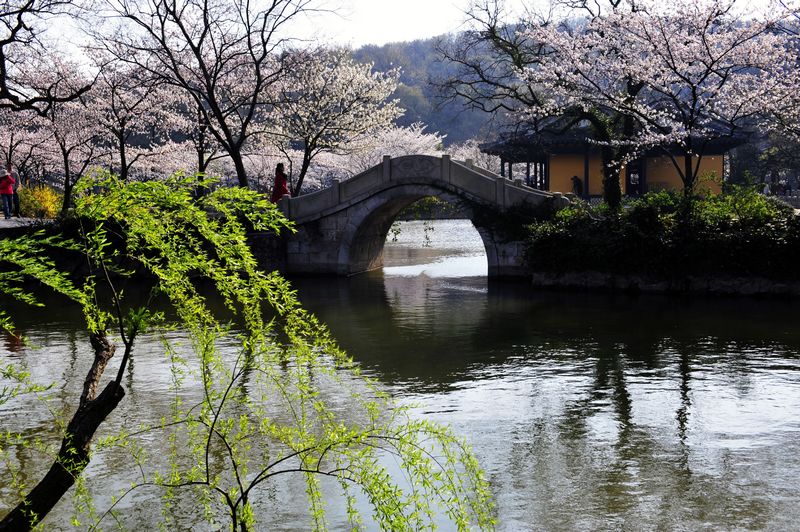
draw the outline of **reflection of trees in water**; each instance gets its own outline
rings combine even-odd
[[[38,441],[38,445],[11,445],[2,450],[11,467],[0,468],[0,487],[12,487],[12,470],[16,472],[16,480],[26,486],[36,482],[41,476],[55,452],[62,436],[60,428],[72,414],[71,409],[78,391],[67,386],[76,375],[83,375],[85,366],[78,350],[78,337],[75,329],[59,324],[44,331],[27,325],[25,330],[20,329],[25,335],[25,341],[15,345],[18,349],[15,353],[23,362],[27,370],[37,376],[37,382],[54,385],[51,389],[37,394],[32,393],[15,398],[13,402],[13,410],[0,410],[0,417],[3,421],[2,430],[13,430],[21,435],[21,441],[31,442]],[[24,324],[29,322],[19,310],[16,314]],[[0,515],[8,509],[0,499]]]
[[[23,348],[22,331],[15,331],[14,333],[8,332],[4,332],[0,334],[4,334],[4,345],[6,350],[13,355],[21,352]]]
[[[708,451],[698,439],[698,408],[708,395],[697,395],[704,374],[712,374],[719,384],[745,398],[754,387],[756,372],[782,369],[778,358],[797,359],[800,333],[786,326],[796,321],[791,304],[753,302],[749,311],[759,319],[742,315],[740,300],[730,300],[687,303],[676,299],[536,292],[523,285],[496,283],[478,285],[442,280],[387,280],[379,276],[361,276],[351,279],[305,279],[298,283],[309,306],[328,322],[342,345],[378,378],[391,383],[403,383],[404,390],[447,391],[455,383],[484,378],[482,374],[501,380],[514,371],[516,378],[531,378],[531,403],[537,414],[513,426],[496,428],[509,438],[497,452],[509,465],[491,472],[497,484],[514,483],[515,497],[524,501],[529,523],[542,523],[542,528],[601,528],[618,524],[633,528],[671,528],[680,522],[763,528],[772,513],[764,485],[770,479],[748,480],[740,465],[747,457],[735,451]],[[32,340],[41,347],[64,340],[63,364],[43,365],[54,381],[69,382],[85,372],[86,352],[78,353],[76,331],[67,327],[41,331],[29,317],[25,330],[40,330]],[[653,416],[639,410],[648,392],[641,387],[643,380],[658,384],[670,394]],[[56,391],[57,403],[65,408],[72,392],[60,384]],[[25,430],[41,435],[53,426],[32,420]],[[547,386],[566,374],[575,380],[560,390]],[[598,507],[610,515],[610,523],[597,523]],[[761,482],[752,490],[735,488],[743,482]],[[22,454],[13,458],[26,465],[32,465],[30,455]],[[150,370],[143,356],[139,374]],[[783,331],[775,341],[771,330]],[[139,389],[129,382],[130,394]]]
[[[693,341],[671,342],[664,355],[650,362],[664,370],[652,376],[654,382],[666,378],[676,394],[675,417],[655,417],[644,412],[637,413],[637,398],[645,399],[646,390],[631,391],[631,378],[642,383],[642,375],[637,366],[649,357],[631,352],[626,343],[600,342],[591,347],[594,355],[585,360],[593,363],[592,378],[572,393],[562,394],[562,412],[550,412],[550,419],[533,419],[530,429],[527,457],[547,456],[549,470],[555,462],[562,467],[559,488],[564,498],[550,495],[550,504],[558,506],[542,508],[533,519],[560,514],[563,521],[553,523],[555,527],[574,527],[621,526],[635,529],[672,528],[679,522],[685,525],[715,523],[724,527],[763,527],[774,512],[759,493],[737,489],[744,472],[737,451],[710,452],[702,439],[691,442],[688,435],[691,430],[703,431],[703,427],[691,425],[694,366],[702,359]],[[570,508],[571,512],[602,517],[603,523],[574,522],[575,517],[560,511],[561,505]],[[541,437],[555,424],[557,438]],[[670,404],[665,404],[654,414],[669,413]],[[533,469],[534,476],[542,471],[540,465]],[[541,489],[529,486],[539,497]]]
[[[534,290],[526,284],[413,277],[384,278],[378,273],[343,279],[297,279],[301,297],[333,330],[334,335],[349,352],[388,381],[420,382],[440,386],[468,379],[477,366],[502,364],[518,357],[552,358],[567,363],[588,356],[585,346],[621,344],[627,360],[637,368],[662,369],[673,362],[665,357],[669,346],[681,341],[718,361],[722,353],[735,353],[729,346],[737,344],[745,359],[751,347],[774,341],[769,333],[776,322],[791,322],[790,308],[779,302],[753,302],[752,312],[764,318],[763,322],[742,316],[740,301],[734,300],[705,300],[690,302],[664,296],[631,296],[600,294],[544,292]],[[729,371],[743,386],[751,369],[734,361],[731,365],[720,364],[720,371]],[[796,352],[800,342],[800,328],[784,334],[782,351]]]

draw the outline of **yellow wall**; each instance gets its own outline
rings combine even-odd
[[[589,194],[600,196],[603,194],[603,168],[602,157],[599,155],[590,156],[589,165]]]
[[[577,175],[584,183],[584,187],[586,187],[584,169],[584,155],[562,154],[557,154],[549,156],[550,191],[567,193],[573,190],[571,178]],[[591,155],[589,159],[589,195],[602,195],[602,158],[598,155]]]
[[[584,181],[584,155],[562,154],[556,154],[549,157],[550,191],[567,193],[572,191],[572,184],[571,177],[576,175]],[[683,189],[683,183],[677,170],[668,156],[650,157],[646,160],[645,178],[648,191],[669,190],[679,191]],[[700,163],[700,169],[698,174],[700,181],[698,191],[709,190],[714,193],[718,193],[722,190],[720,185],[723,172],[723,155],[704,156]],[[602,158],[598,155],[591,155],[589,161],[589,194],[597,196],[602,195]],[[624,178],[619,181],[624,193]],[[704,179],[704,176],[713,175],[713,180]],[[626,175],[624,166],[620,176]]]
[[[584,160],[583,156],[569,154],[551,155],[549,159],[549,190],[555,192],[572,192],[572,186],[571,177],[575,175],[582,178],[584,173]]]
[[[670,157],[666,156],[647,158],[646,179],[648,191],[669,190],[683,190],[683,184],[678,171],[675,167]],[[723,175],[723,155],[704,156],[700,162],[700,168],[698,174],[698,193],[706,189],[714,193],[721,193],[721,179]],[[683,164],[682,159],[678,159],[678,164]],[[713,179],[707,178],[713,175]],[[697,164],[695,159],[693,164]]]

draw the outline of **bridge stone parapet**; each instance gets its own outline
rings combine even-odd
[[[315,193],[281,200],[278,207],[294,222],[298,232],[287,237],[285,268],[288,273],[322,273],[347,275],[382,267],[382,253],[387,234],[396,217],[405,207],[427,196],[435,196],[458,206],[466,218],[470,218],[483,239],[486,250],[490,276],[510,276],[524,274],[522,259],[524,248],[521,242],[510,241],[503,236],[501,219],[505,211],[514,206],[536,207],[548,202],[557,207],[569,203],[563,196],[529,188],[467,163],[455,162],[445,155],[441,157],[425,156],[385,157],[380,164],[352,178]],[[491,216],[477,216],[477,210],[495,213]]]

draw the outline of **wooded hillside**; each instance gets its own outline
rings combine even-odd
[[[401,67],[400,83],[394,95],[400,100],[400,106],[406,110],[404,116],[397,120],[398,125],[407,126],[416,122],[422,122],[428,125],[427,132],[438,132],[446,135],[445,144],[459,143],[471,138],[484,139],[489,135],[491,127],[489,114],[464,108],[461,102],[445,101],[440,98],[433,81],[453,74],[453,65],[440,62],[440,57],[436,49],[436,43],[447,36],[428,39],[406,42],[390,43],[382,46],[368,45],[354,50],[353,55],[358,62],[374,62],[374,70],[383,71],[399,66]]]

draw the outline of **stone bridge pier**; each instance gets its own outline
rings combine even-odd
[[[502,222],[503,215],[510,208],[523,205],[534,208],[550,202],[556,207],[565,205],[569,201],[561,195],[535,190],[469,164],[453,161],[447,155],[440,157],[426,156],[384,157],[382,163],[353,178],[312,194],[280,200],[279,206],[287,217],[295,222],[297,232],[286,236],[284,270],[290,274],[322,274],[351,275],[382,267],[383,248],[389,229],[399,213],[406,207],[427,196],[434,196],[457,206],[465,218],[472,220],[484,243],[490,277],[511,277],[525,274],[522,262],[524,250],[523,243],[506,237]]]

